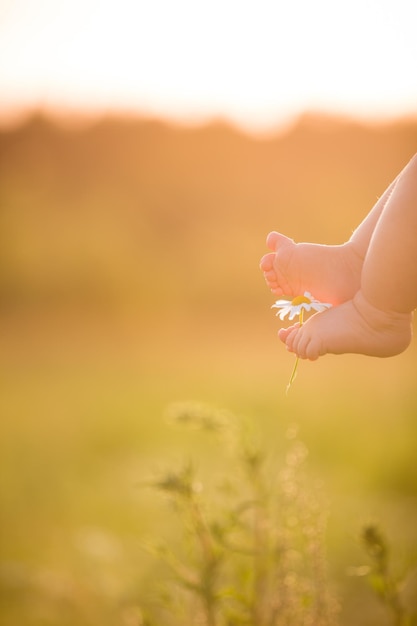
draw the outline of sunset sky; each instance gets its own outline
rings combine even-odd
[[[116,109],[185,120],[197,120],[220,115],[246,127],[262,128],[281,123],[306,110],[316,110],[376,118],[417,113],[417,2],[410,0],[267,0],[0,0],[0,117],[25,108],[70,109],[90,111]]]

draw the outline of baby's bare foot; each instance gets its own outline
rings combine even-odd
[[[265,255],[261,260],[260,266],[264,274],[266,282],[273,293],[278,296],[296,296],[302,294],[307,290],[313,294],[319,300],[333,304],[339,304],[351,299],[360,287],[360,277],[363,261],[350,242],[339,246],[333,246],[305,243],[296,243],[291,239],[277,232],[273,232],[268,235],[267,246],[274,251]]]
[[[359,291],[352,300],[323,312],[314,315],[301,326],[297,324],[279,331],[279,337],[286,345],[289,351],[296,353],[300,358],[314,360],[327,353],[339,354],[346,353],[355,353],[379,357],[389,357],[403,352],[409,345],[412,335],[412,314],[389,312],[382,311],[372,306]]]

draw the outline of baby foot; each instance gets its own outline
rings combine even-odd
[[[412,314],[387,312],[378,309],[371,305],[359,291],[352,300],[322,312],[314,315],[301,326],[297,324],[279,331],[279,337],[286,345],[288,350],[297,354],[300,358],[314,360],[327,353],[339,354],[346,353],[355,353],[379,357],[386,357],[393,356],[402,352],[408,347],[412,336]]]
[[[360,287],[360,277],[363,260],[354,248],[351,242],[341,245],[331,246],[306,243],[296,243],[291,239],[277,232],[271,232],[267,239],[267,246],[274,251],[265,255],[261,260],[260,266],[264,274],[265,279],[272,292],[278,296],[296,296],[302,294],[307,290],[313,294],[315,298],[336,305],[351,299]]]

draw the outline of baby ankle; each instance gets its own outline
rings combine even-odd
[[[412,320],[412,313],[405,313],[378,307],[371,303],[367,297],[363,293],[360,289],[355,295],[353,299],[353,305],[361,317],[370,325],[374,327],[385,328],[391,328],[397,326],[402,326],[406,324],[411,324]]]

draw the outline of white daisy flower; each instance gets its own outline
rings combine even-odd
[[[317,312],[321,312],[331,307],[332,305],[328,303],[323,303],[314,298],[307,290],[302,296],[298,296],[292,299],[278,299],[271,308],[276,308],[280,310],[276,314],[282,321],[288,314],[290,322],[294,317],[298,316],[305,311],[309,312],[313,310]]]

